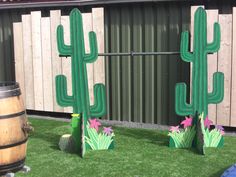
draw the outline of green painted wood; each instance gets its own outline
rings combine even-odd
[[[87,123],[90,118],[96,118],[104,116],[106,113],[106,103],[105,86],[102,84],[94,84],[94,105],[90,105],[89,93],[88,84],[86,64],[95,62],[98,56],[97,42],[96,35],[93,31],[89,32],[89,39],[90,53],[86,53],[85,50],[84,37],[82,16],[79,10],[75,8],[71,11],[70,16],[70,38],[71,44],[65,44],[64,39],[64,30],[62,25],[57,26],[57,44],[60,55],[65,56],[71,56],[72,90],[72,95],[68,95],[67,85],[67,81],[65,75],[56,75],[56,96],[57,102],[60,106],[67,107],[73,107],[73,114],[82,114],[82,125],[77,124],[73,126],[81,128],[73,128],[77,131],[72,132],[77,148],[83,157],[87,148],[84,141],[80,141],[82,140],[77,135],[87,136],[87,131],[86,127]]]
[[[181,19],[182,17],[182,24],[181,31],[184,31],[189,30],[189,19],[188,17],[190,13],[191,13],[189,8],[185,8],[187,7],[187,5],[183,5],[181,11],[182,15]],[[185,62],[181,60],[181,64],[180,68],[181,72],[181,76],[180,78],[181,82],[186,81],[190,81],[190,75],[185,74],[188,73],[190,73],[190,63],[186,62]],[[187,84],[187,98],[189,98],[190,86],[190,83],[189,82],[185,83]],[[189,103],[189,99],[187,100]]]
[[[201,7],[195,12],[194,19],[194,32],[193,53],[189,52],[189,32],[187,31],[182,33],[181,42],[181,58],[186,62],[192,62],[193,66],[192,71],[192,88],[191,103],[189,104],[185,101],[187,100],[186,91],[186,83],[178,83],[176,86],[176,100],[175,104],[176,108],[176,113],[181,116],[192,115],[196,112],[200,113],[204,113],[203,117],[205,118],[208,113],[208,104],[214,104],[218,103],[222,101],[224,96],[224,74],[221,72],[215,72],[213,76],[213,91],[208,94],[208,87],[207,64],[207,54],[217,52],[220,47],[220,27],[218,23],[214,23],[214,38],[213,42],[209,43],[207,41],[207,22],[206,11]]]

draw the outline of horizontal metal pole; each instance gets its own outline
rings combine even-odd
[[[127,53],[129,52],[125,53],[99,53],[98,56],[140,56],[155,55],[178,55],[181,53],[179,52],[134,52],[130,51],[132,52]],[[59,55],[61,57],[69,57],[71,56]]]
[[[134,52],[130,51],[132,52],[122,53],[99,53],[98,56],[140,56],[155,55],[178,55],[181,53],[179,52]]]

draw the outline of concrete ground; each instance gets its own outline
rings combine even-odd
[[[145,129],[160,130],[168,130],[170,126],[160,125],[156,124],[140,123],[131,122],[123,121],[105,120],[100,119],[100,123],[101,121],[102,125],[109,126],[125,127],[130,128],[141,128]],[[66,118],[58,118],[47,116],[32,115],[28,115],[28,117],[35,118],[45,119],[48,120],[52,120],[66,122],[70,122],[70,119]],[[236,128],[226,128],[225,133],[227,135],[232,136],[236,136]]]

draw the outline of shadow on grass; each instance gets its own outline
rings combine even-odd
[[[201,156],[204,156],[198,152],[197,148],[192,148],[194,147],[190,148],[187,148],[188,151],[193,153],[194,154]]]
[[[140,140],[148,141],[150,143],[155,144],[159,146],[168,146],[169,140],[169,136],[168,138],[167,133],[163,132],[143,129],[130,129],[116,128],[119,129],[121,135]]]
[[[146,141],[149,143],[155,144],[162,147],[166,147],[169,148],[169,136],[168,137],[167,132],[163,131],[148,130],[142,129],[129,129],[117,128],[120,132],[121,135],[137,139],[138,140]],[[196,148],[187,148],[183,150],[187,150],[192,153],[198,155],[200,155],[197,150]],[[171,149],[177,149],[175,148],[170,148]]]
[[[59,151],[61,151],[58,144],[60,139],[61,135],[49,132],[34,132],[33,134],[32,132],[31,138],[38,139],[45,141],[48,141],[46,142],[50,143],[50,146],[49,147],[54,150]],[[75,154],[79,156],[79,153],[77,152],[66,152],[70,154]]]
[[[61,135],[55,134],[56,133],[46,132],[33,132],[30,136],[30,138],[39,139],[49,142],[51,145],[50,147],[55,150],[60,150],[58,146],[58,143],[60,139]]]
[[[222,169],[215,173],[209,176],[210,177],[221,177],[225,170],[228,170],[226,169],[230,168],[230,165],[228,168]]]

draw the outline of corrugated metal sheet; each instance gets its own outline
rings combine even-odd
[[[12,22],[14,21],[18,21],[20,17],[17,12],[18,11],[9,11],[5,10],[7,11],[1,11],[0,14],[0,81],[11,81],[15,79],[14,68],[14,62],[13,43],[13,29]]]
[[[181,61],[179,55],[171,56],[120,56],[106,57],[106,76],[108,96],[108,116],[111,120],[128,121],[162,124],[174,124],[180,121],[175,113],[174,107],[175,85],[179,81],[189,82],[189,65]],[[189,29],[190,13],[190,6],[182,3],[175,3],[153,3],[137,4],[122,6],[111,6],[105,9],[106,52],[126,52],[133,51],[137,52],[170,51],[179,51],[180,39],[181,31]]]

